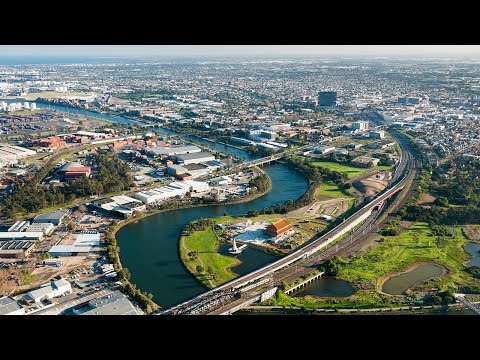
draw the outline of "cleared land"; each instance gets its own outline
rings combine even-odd
[[[432,206],[436,198],[431,194],[427,192],[423,193],[422,193],[418,202],[417,201],[417,205],[425,206],[429,207]]]
[[[381,172],[383,173],[378,173],[363,179],[354,183],[355,187],[366,196],[373,196],[384,189],[388,184],[391,177],[389,173]]]
[[[480,241],[480,225],[466,225],[462,227],[463,233],[469,240],[476,241]]]

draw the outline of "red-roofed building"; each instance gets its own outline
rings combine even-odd
[[[89,177],[91,174],[91,168],[87,166],[83,166],[85,167],[69,167],[64,176],[65,176],[65,180],[69,180],[77,178],[83,176]]]
[[[267,235],[271,237],[275,237],[280,235],[284,233],[293,228],[292,224],[287,223],[285,219],[281,219],[271,224],[266,227],[265,232]]]
[[[59,137],[55,136],[51,136],[46,138],[40,139],[39,144],[40,146],[45,147],[51,149],[58,149],[63,148],[66,146],[66,142],[60,139]]]

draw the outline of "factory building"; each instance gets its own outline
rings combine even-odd
[[[215,156],[210,153],[205,151],[200,151],[202,152],[178,155],[174,156],[177,163],[185,165],[192,164],[196,164],[204,162],[211,161],[215,160]]]
[[[38,215],[33,219],[33,223],[50,223],[57,226],[61,224],[64,218],[65,218],[69,211],[68,209],[59,209],[59,210],[52,212],[42,214]]]
[[[139,314],[129,299],[123,294],[117,290],[107,295],[96,299],[94,299],[89,301],[87,306],[75,309],[74,310],[75,315],[139,315]]]
[[[0,242],[0,258],[26,258],[30,255],[34,248],[34,241],[16,241],[12,240],[10,241],[4,241]]]
[[[200,148],[196,146],[177,146],[175,147],[157,147],[149,149],[149,153],[154,156],[166,157],[171,156],[187,154],[193,153],[197,153],[202,152]]]
[[[140,201],[135,198],[128,196],[124,195],[120,195],[109,198],[105,198],[96,200],[91,203],[94,206],[103,210],[114,213],[117,213],[125,217],[132,215],[134,211],[142,212],[146,210],[146,206]]]
[[[44,233],[42,232],[30,232],[26,231],[22,232],[10,232],[6,231],[8,232],[0,232],[0,241],[7,241],[11,240],[16,241],[42,241],[44,237]]]
[[[27,293],[27,297],[36,303],[66,294],[71,293],[72,289],[70,283],[64,279],[59,279],[61,280],[54,281],[39,288],[31,291]]]
[[[73,256],[86,255],[90,252],[91,248],[90,246],[86,246],[64,245],[53,245],[48,252],[51,256],[55,257],[56,256]]]
[[[24,315],[25,313],[25,309],[13,298],[9,296],[5,296],[0,298],[0,315]]]

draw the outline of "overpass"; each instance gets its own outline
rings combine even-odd
[[[454,296],[456,300],[464,305],[469,309],[474,312],[475,315],[480,315],[480,306],[471,302],[466,299],[465,298],[465,294],[457,293],[453,295]]]

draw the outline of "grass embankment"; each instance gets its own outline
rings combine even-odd
[[[386,171],[390,171],[392,168],[392,166],[384,165],[378,165],[371,168],[367,168],[355,167],[355,166],[325,161],[314,161],[313,165],[319,168],[324,168],[341,173],[345,174],[349,180],[362,176],[373,170]]]
[[[312,164],[317,167],[324,168],[341,173],[347,175],[348,179],[352,179],[363,175],[372,169],[366,168],[361,168],[342,164],[333,162],[323,161],[314,161]]]
[[[438,278],[425,281],[424,286],[441,290],[451,290],[456,291],[458,285],[479,285],[477,281],[464,271],[466,262],[470,256],[464,251],[464,245],[468,241],[463,235],[460,227],[454,227],[455,235],[443,241],[438,241],[438,237],[433,234],[427,223],[416,223],[398,236],[387,237],[364,255],[358,258],[343,260],[338,262],[337,278],[348,281],[360,289],[356,294],[346,298],[316,298],[308,296],[303,298],[292,298],[282,293],[277,296],[276,304],[282,306],[289,306],[313,308],[361,308],[404,305],[408,298],[381,293],[381,287],[383,280],[393,273],[398,272],[417,262],[433,262],[445,266],[448,270],[447,274]]]
[[[180,256],[183,263],[190,273],[205,286],[209,288],[213,288],[231,280],[238,276],[229,269],[241,262],[236,258],[222,255],[218,253],[220,242],[212,226],[208,226],[205,230],[196,231],[180,238]],[[219,218],[209,219],[216,224],[233,220],[234,217],[224,216]]]
[[[322,183],[317,191],[316,196],[324,196],[332,198],[340,198],[351,197],[352,195],[340,189],[340,187],[336,184],[332,182],[324,182],[326,183]]]

